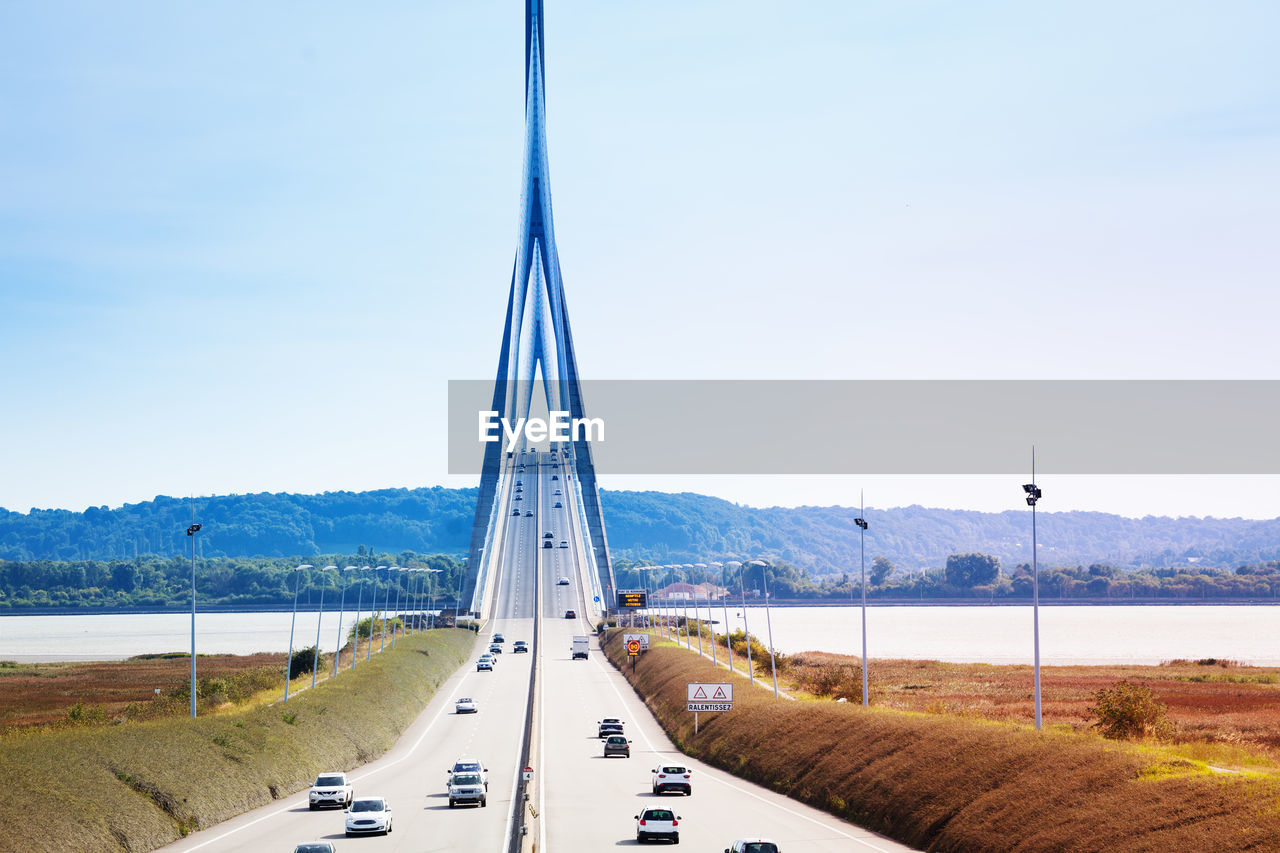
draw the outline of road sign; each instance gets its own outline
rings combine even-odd
[[[732,709],[733,701],[732,690],[734,686],[730,683],[687,683],[687,710],[696,712],[707,711],[727,711]]]
[[[532,767],[525,766],[522,772],[522,777],[524,781],[531,781],[533,777],[533,771]]]
[[[600,603],[601,599],[600,596],[594,596],[593,598],[593,602],[598,603]]]
[[[623,639],[624,643],[629,645],[632,641],[639,642],[641,650],[648,650],[649,646],[649,635],[646,633],[623,633]]]
[[[618,608],[645,608],[647,605],[647,595],[645,591],[641,590],[619,590],[617,593],[617,604]]]
[[[638,656],[641,650],[641,643],[637,640],[632,640],[627,642],[627,650],[629,655],[634,656]]]

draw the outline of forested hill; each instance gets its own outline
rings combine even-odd
[[[467,546],[477,490],[434,487],[309,495],[282,493],[196,498],[195,507],[203,556],[275,557],[354,552],[359,545],[395,552],[462,554]],[[857,567],[858,541],[854,510],[839,507],[751,508],[692,493],[606,492],[603,497],[610,547],[616,557],[681,562],[765,556],[810,569],[817,577]],[[1129,518],[1099,513],[1038,513],[1038,530],[1042,564],[1071,565],[1104,562],[1130,567],[1194,565],[1233,568],[1242,563],[1280,559],[1280,520]],[[191,500],[163,497],[114,509],[0,511],[0,560],[110,560],[146,554],[187,554],[186,528],[192,517]],[[942,567],[948,555],[976,551],[998,556],[1009,566],[1029,559],[1030,515],[1025,509],[991,513],[911,507],[868,511],[867,556],[884,555],[903,569]]]

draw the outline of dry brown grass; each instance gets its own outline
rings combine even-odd
[[[741,678],[732,713],[701,715],[699,735],[694,736],[692,715],[684,710],[686,681],[722,681],[729,675],[687,651],[659,646],[643,655],[635,671],[620,667],[681,749],[736,774],[923,849],[946,851],[1062,850],[1189,851],[1272,850],[1280,848],[1280,782],[1254,774],[1215,774],[1200,764],[1159,749],[1112,742],[1064,727],[1037,733],[1027,725],[981,719],[979,715],[926,714],[829,701],[777,701],[765,690],[751,690]],[[881,689],[894,682],[905,695],[933,691],[933,697],[910,699],[914,704],[951,703],[1017,719],[1031,691],[1015,667],[1004,679],[987,670],[976,681],[936,663],[914,667],[902,662],[900,679],[886,666],[878,678]],[[626,657],[614,631],[605,646],[616,666]],[[1081,708],[1090,701],[1088,685],[1078,688]],[[1112,674],[1094,673],[1101,683],[1112,684]]]
[[[1247,749],[1263,761],[1280,766],[1280,669],[1241,666],[1228,662],[1199,663],[1178,661],[1159,666],[1058,666],[1042,668],[1042,704],[1044,725],[1067,727],[1078,732],[1088,730],[1094,720],[1088,712],[1097,692],[1124,679],[1150,687],[1156,699],[1167,707],[1171,742],[1190,744],[1220,744]],[[1024,723],[1033,721],[1033,674],[1030,666],[943,663],[935,661],[871,659],[872,702],[880,707]],[[858,658],[807,651],[790,658],[798,670],[823,665],[840,665],[850,668],[859,679]]]

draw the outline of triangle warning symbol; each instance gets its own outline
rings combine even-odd
[[[723,699],[727,698],[722,686],[717,686],[717,687],[712,698],[717,699]]]
[[[694,694],[694,699],[707,699],[705,692],[700,685],[696,690]]]

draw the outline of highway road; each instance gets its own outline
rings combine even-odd
[[[392,808],[394,832],[388,836],[345,839],[342,811],[309,812],[305,791],[190,836],[163,849],[173,851],[284,851],[305,840],[332,839],[338,850],[435,851],[505,851],[518,769],[523,721],[534,654],[516,655],[508,651],[516,639],[534,640],[536,608],[542,615],[537,653],[540,663],[538,727],[534,730],[537,778],[530,803],[541,819],[531,822],[539,850],[575,852],[636,845],[634,816],[643,807],[661,802],[681,816],[681,840],[703,851],[721,851],[736,838],[751,834],[772,837],[784,851],[908,851],[905,847],[680,755],[619,673],[606,662],[593,638],[589,660],[570,660],[571,636],[588,633],[581,539],[572,522],[576,496],[566,484],[567,471],[539,453],[540,464],[527,455],[523,472],[515,456],[508,475],[522,482],[517,502],[515,487],[508,491],[508,524],[495,588],[494,617],[482,630],[477,656],[497,631],[508,639],[494,672],[476,672],[473,661],[449,678],[413,725],[383,758],[351,772],[357,795],[385,795]],[[489,769],[488,807],[448,809],[444,770],[462,755],[478,757]],[[651,795],[650,771],[660,763],[682,763],[692,769],[693,795]],[[625,719],[632,757],[604,759],[595,723],[605,715]],[[480,712],[463,716],[453,714],[453,702],[460,696],[475,697]],[[568,609],[577,610],[578,618],[565,618]],[[541,545],[550,531],[552,547]]]

